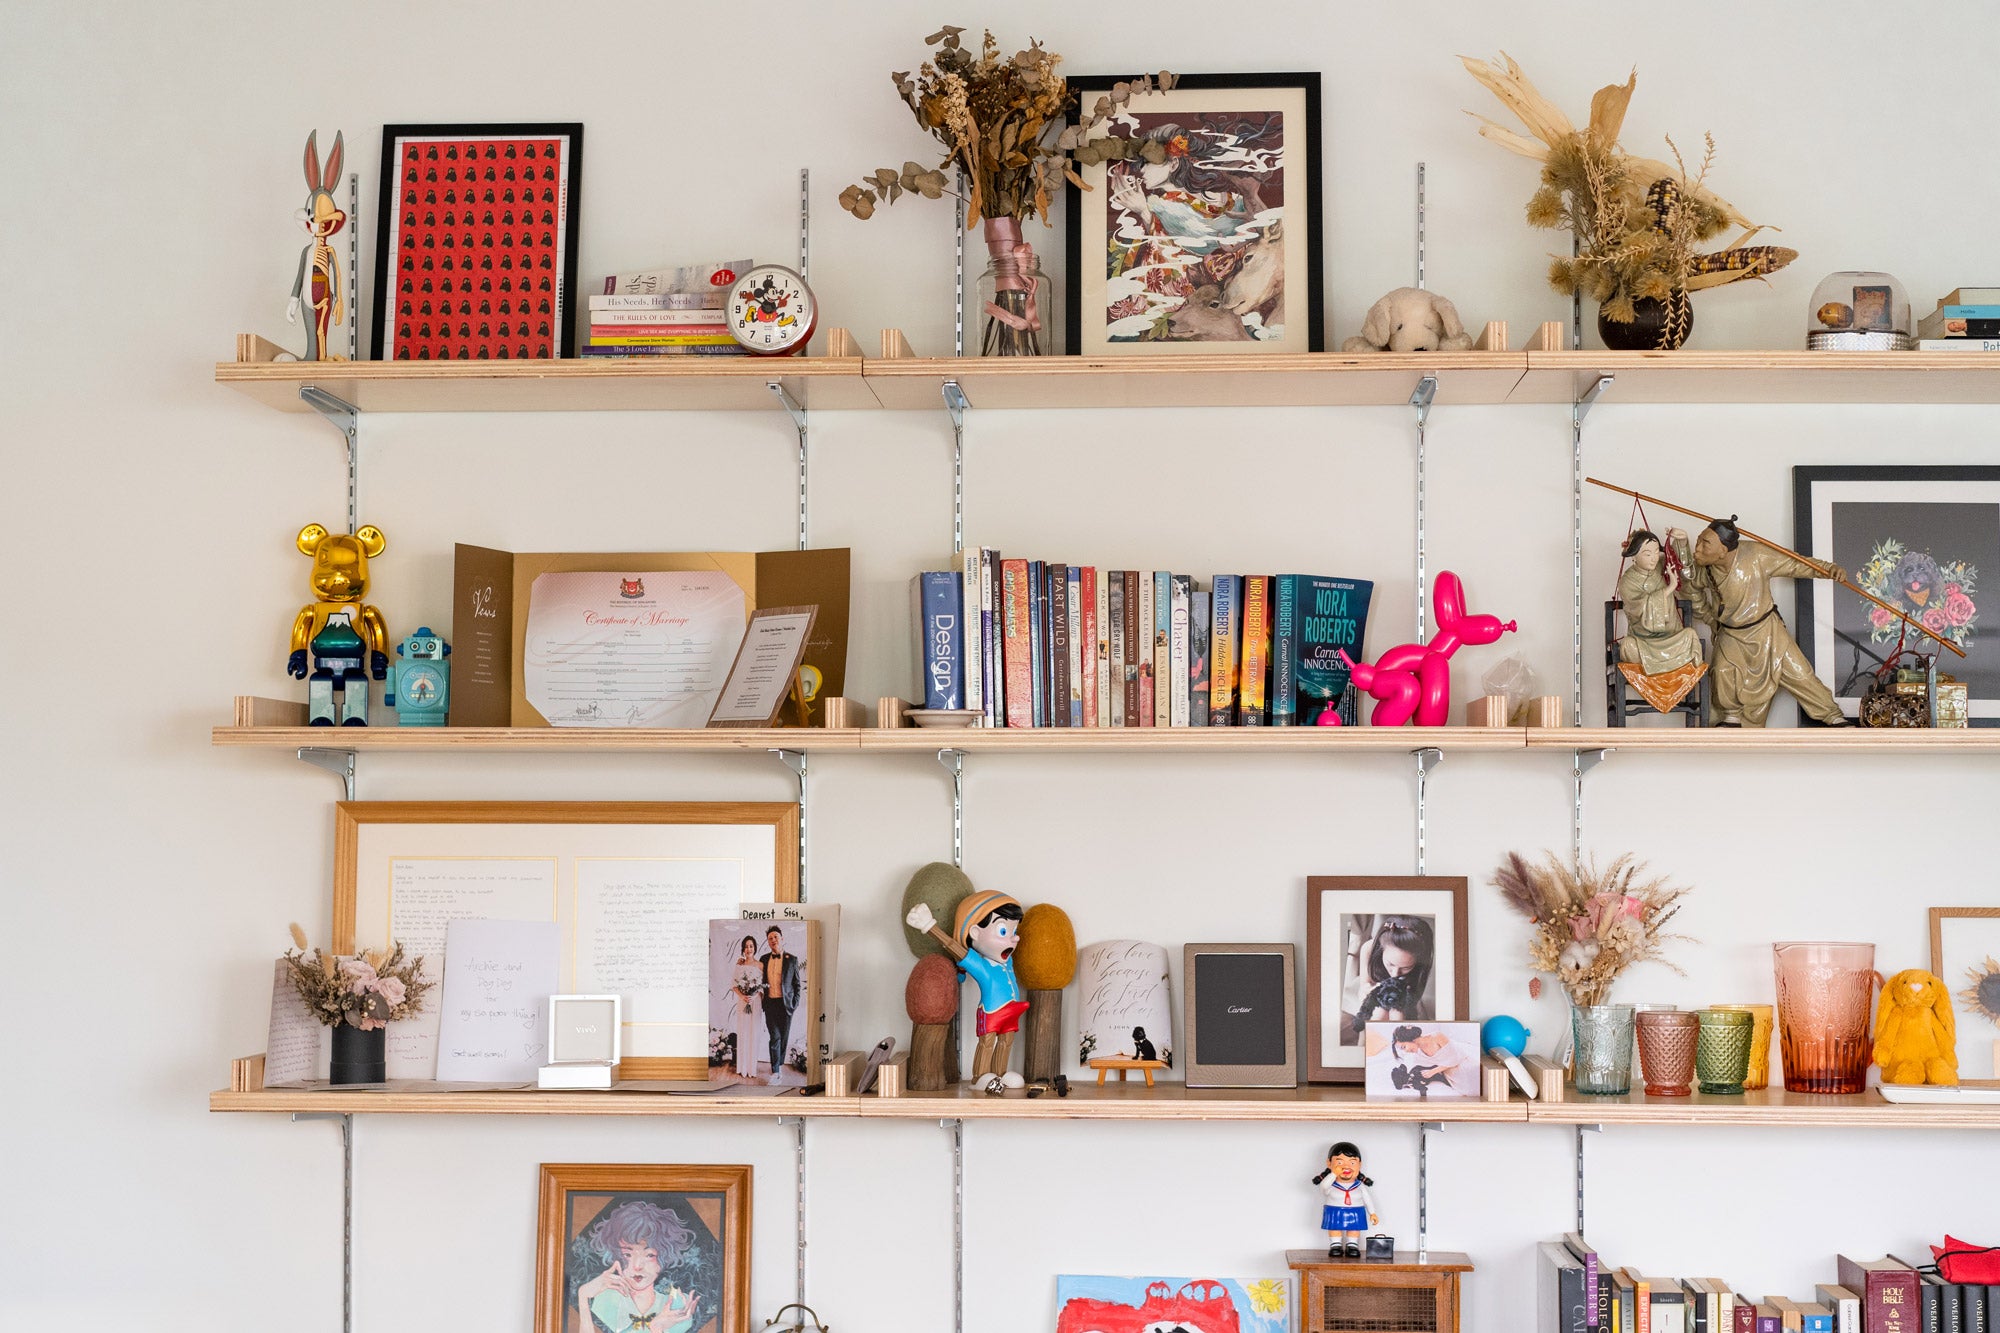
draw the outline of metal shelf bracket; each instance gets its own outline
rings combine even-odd
[[[314,747],[300,747],[295,754],[299,760],[329,772],[341,780],[344,790],[344,798],[349,801],[356,800],[356,753],[351,750]]]
[[[1444,1126],[1438,1122],[1420,1122],[1418,1128],[1418,1263],[1427,1262],[1428,1258],[1428,1136],[1434,1132],[1443,1132]]]
[[[796,1116],[779,1117],[779,1126],[792,1128],[794,1135],[796,1269],[796,1304],[806,1306],[806,1271],[808,1236],[806,1204],[806,1131],[804,1118]]]
[[[345,448],[347,479],[347,529],[351,534],[358,525],[358,408],[314,385],[302,385],[299,390],[300,399],[342,434]]]
[[[1613,384],[1613,375],[1601,374],[1577,395],[1572,404],[1572,475],[1571,484],[1572,550],[1572,726],[1583,726],[1583,625],[1584,621],[1583,564],[1584,422],[1594,404]],[[1573,865],[1580,860],[1583,835],[1583,776],[1603,758],[1600,750],[1586,764],[1580,751],[1573,769]]]
[[[1579,865],[1581,861],[1584,823],[1584,789],[1586,777],[1613,753],[1611,747],[1573,751],[1572,852],[1572,865]]]
[[[951,1135],[953,1164],[953,1333],[964,1333],[964,1311],[965,1307],[964,1270],[965,1243],[964,1230],[964,1149],[963,1120],[947,1119],[939,1122]]]
[[[807,902],[808,828],[808,806],[807,795],[808,757],[805,751],[773,747],[768,752],[794,773],[797,786],[797,803],[799,810],[799,859],[798,878],[800,903]]]
[[[1415,416],[1415,493],[1416,497],[1415,602],[1416,641],[1423,642],[1426,638],[1427,619],[1426,604],[1427,423],[1437,386],[1436,376],[1427,374],[1420,379],[1409,400]]]
[[[1585,1156],[1584,1146],[1586,1133],[1601,1133],[1603,1127],[1599,1124],[1579,1124],[1574,1127],[1575,1174],[1575,1210],[1576,1232],[1580,1236],[1585,1234]]]
[[[1436,747],[1424,747],[1411,751],[1417,764],[1416,821],[1416,873],[1420,876],[1425,875],[1427,850],[1427,814],[1428,782],[1431,771],[1440,766],[1444,758],[1442,750]]]
[[[779,380],[768,380],[765,385],[792,420],[797,434],[796,472],[797,476],[797,533],[798,549],[805,550],[808,544],[808,416],[806,410]]]
[[[341,1132],[343,1189],[342,1194],[342,1333],[351,1333],[353,1325],[352,1312],[353,1280],[353,1117],[351,1113],[309,1112],[294,1112],[290,1118],[296,1123],[323,1121],[338,1123]]]
[[[962,868],[963,858],[963,783],[965,751],[946,748],[938,751],[937,760],[945,769],[951,778],[952,788],[952,865],[957,868]]]
[[[953,428],[953,487],[952,550],[955,555],[963,551],[964,439],[965,416],[970,404],[962,388],[955,379],[946,379],[942,385],[942,397]]]

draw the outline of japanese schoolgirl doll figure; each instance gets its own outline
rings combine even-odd
[[[1379,1221],[1369,1188],[1374,1182],[1361,1172],[1361,1152],[1353,1142],[1342,1141],[1333,1144],[1328,1153],[1326,1168],[1311,1179],[1320,1188],[1323,1198],[1321,1226],[1329,1237],[1328,1258],[1360,1258],[1362,1253],[1360,1241],[1364,1233]]]

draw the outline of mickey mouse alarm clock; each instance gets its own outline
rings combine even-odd
[[[726,321],[729,332],[739,344],[752,353],[764,355],[786,355],[803,351],[816,327],[817,307],[813,292],[799,273],[781,265],[767,264],[750,269],[732,288],[726,306]]]

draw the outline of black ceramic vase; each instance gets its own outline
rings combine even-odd
[[[1684,290],[1673,292],[1666,302],[1650,298],[1641,298],[1634,301],[1635,318],[1627,323],[1607,319],[1601,306],[1597,318],[1597,328],[1604,345],[1611,350],[1674,350],[1685,343],[1692,330],[1692,313],[1690,295]],[[1670,309],[1675,316],[1672,337],[1668,331]]]
[[[330,1064],[330,1082],[336,1085],[378,1083],[386,1080],[386,1026],[367,1031],[345,1023],[333,1027]]]

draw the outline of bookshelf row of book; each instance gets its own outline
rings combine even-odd
[[[1919,1266],[1894,1257],[1865,1261],[1837,1256],[1835,1281],[1817,1285],[1810,1300],[1778,1296],[1748,1297],[1722,1279],[1646,1277],[1633,1268],[1611,1265],[1574,1232],[1538,1247],[1538,1326],[1546,1333],[1986,1333],[2000,1317],[2000,1284],[1946,1281],[1935,1264]]]
[[[606,276],[602,291],[588,297],[588,325],[578,350],[585,357],[745,355],[748,351],[731,335],[725,322],[725,305],[731,278],[752,266],[747,260],[719,264],[702,264]]]
[[[922,573],[911,580],[919,697],[927,711],[969,711],[988,727],[1192,727],[1321,725],[1355,720],[1349,667],[1361,655],[1372,584],[1365,580],[1312,575],[1215,575],[1206,582],[1168,571],[1117,570],[1005,556],[993,548],[967,548],[956,568]]]

